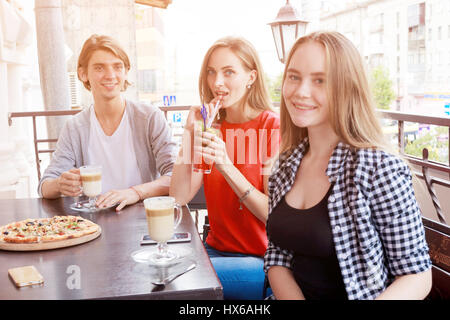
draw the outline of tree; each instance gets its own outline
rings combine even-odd
[[[392,82],[389,78],[389,73],[383,66],[379,66],[372,69],[371,76],[371,87],[377,107],[380,109],[389,109],[390,105],[396,96],[392,88]]]
[[[280,73],[275,79],[269,78],[266,74],[266,79],[270,96],[272,102],[281,102],[281,87],[282,83],[283,73]]]
[[[427,147],[429,154],[429,159],[435,161],[443,163],[448,163],[448,149],[449,145],[448,132],[448,127],[435,127],[435,128],[426,133],[422,134],[416,139],[413,141],[409,141],[405,147],[405,153],[416,157],[422,159],[422,150]]]

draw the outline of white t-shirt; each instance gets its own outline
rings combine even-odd
[[[110,137],[104,133],[92,107],[90,118],[91,122],[90,130],[88,152],[88,164],[93,165],[102,165],[102,193],[115,189],[125,189],[143,183],[138,167],[133,142],[133,137],[128,118],[128,114],[125,110],[120,123],[117,129]]]

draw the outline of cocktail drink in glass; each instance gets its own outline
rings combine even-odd
[[[203,147],[201,139],[201,132],[207,131],[217,135],[219,135],[220,131],[219,128],[221,127],[217,124],[213,124],[210,128],[205,129],[204,123],[201,119],[195,122],[194,129],[194,146],[198,146]],[[210,173],[213,165],[213,161],[206,159],[202,156],[200,152],[195,152],[194,155],[193,171],[208,174]]]

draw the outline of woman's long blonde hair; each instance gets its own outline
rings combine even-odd
[[[330,112],[330,122],[334,130],[342,141],[356,148],[373,148],[390,149],[384,138],[380,123],[375,111],[375,105],[373,101],[364,65],[360,54],[353,44],[344,36],[337,32],[319,31],[300,38],[294,44],[289,54],[285,67],[282,85],[285,81],[286,72],[294,53],[299,46],[310,41],[322,44],[325,50],[326,58],[326,77],[327,90]],[[291,120],[282,94],[280,108],[280,120],[282,143],[280,152],[288,152],[295,147],[308,135],[306,128],[299,128]]]
[[[207,75],[209,59],[213,52],[218,48],[229,48],[241,61],[244,68],[248,71],[256,70],[257,74],[256,79],[250,88],[243,97],[241,101],[242,105],[248,102],[249,106],[257,110],[273,110],[269,96],[262,66],[259,59],[257,52],[251,43],[243,38],[239,37],[233,37],[229,36],[217,40],[208,50],[204,57],[199,78],[199,91],[201,102],[202,104],[210,102],[214,97],[213,93],[209,87],[207,81]],[[225,109],[221,109],[218,116],[222,119],[225,119]]]

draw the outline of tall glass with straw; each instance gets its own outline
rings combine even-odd
[[[215,133],[218,128],[214,128],[212,123],[220,107],[223,97],[219,95],[219,98],[210,117],[208,117],[208,113],[204,105],[202,106],[201,110],[202,120],[195,121],[194,128],[194,146],[199,146],[204,147],[201,140],[202,132],[209,131]],[[208,174],[210,173],[212,168],[213,162],[209,160],[204,158],[200,152],[194,154],[194,158],[193,171]]]

